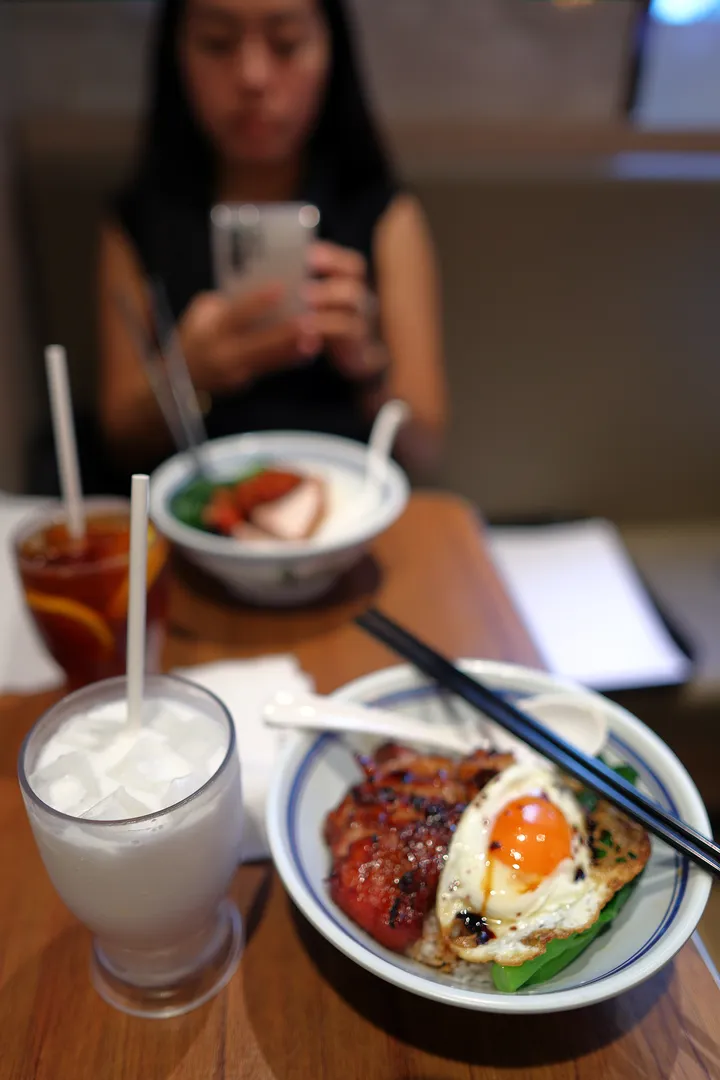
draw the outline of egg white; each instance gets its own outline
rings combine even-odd
[[[453,836],[439,884],[436,903],[436,915],[447,944],[462,959],[477,963],[496,961],[503,964],[519,964],[543,951],[542,941],[571,934],[592,924],[597,918],[606,899],[591,878],[591,858],[583,810],[556,771],[530,762],[514,764],[489,782],[465,810]],[[546,796],[563,814],[572,831],[571,857],[564,860],[533,889],[528,891],[519,865],[514,869],[493,858],[489,846],[496,818],[507,804],[519,798],[535,794]],[[475,944],[472,935],[457,936],[463,922],[456,917],[464,911],[480,915],[494,936],[483,944]]]

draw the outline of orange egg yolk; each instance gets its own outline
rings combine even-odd
[[[527,796],[515,800],[507,804],[496,818],[490,840],[489,857],[525,874],[540,877],[548,877],[561,861],[571,856],[572,831],[562,812],[546,798],[541,796]]]

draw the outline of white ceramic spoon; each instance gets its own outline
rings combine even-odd
[[[380,481],[393,447],[399,429],[409,418],[411,413],[410,408],[404,401],[396,399],[384,404],[379,411],[374,422],[369,439],[366,462],[366,489],[373,483]]]
[[[603,748],[607,739],[607,718],[601,707],[585,697],[559,694],[544,694],[523,700],[518,706],[521,710],[589,756],[596,756]]]
[[[308,693],[292,693],[283,691],[278,693],[264,708],[263,717],[265,724],[272,727],[287,729],[321,731],[350,734],[366,734],[404,742],[420,743],[447,752],[465,754],[487,742],[479,731],[474,739],[459,725],[440,725],[413,718],[400,713],[381,710]]]
[[[446,724],[431,723],[400,713],[381,710],[318,695],[281,692],[264,707],[263,719],[268,726],[279,728],[373,735],[399,741],[418,743],[448,752],[466,754],[477,748],[490,746],[504,750],[516,750],[519,756],[536,755],[521,742],[479,715],[477,723],[456,721]],[[527,699],[521,703],[521,709],[590,756],[597,755],[606,741],[607,723],[601,710],[584,699],[549,694]]]

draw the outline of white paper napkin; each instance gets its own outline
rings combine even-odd
[[[64,678],[61,670],[44,647],[24,600],[11,545],[12,536],[23,519],[41,506],[43,500],[0,494],[0,597],[2,601],[0,608],[0,693],[36,693],[60,686]]]
[[[313,681],[301,668],[293,655],[275,655],[256,659],[223,661],[176,670],[176,674],[191,680],[213,692],[224,702],[234,719],[241,765],[245,819],[243,835],[243,861],[248,862],[268,857],[269,853],[265,825],[265,805],[270,781],[282,733],[266,727],[262,720],[263,706],[280,690],[293,692],[312,691]]]

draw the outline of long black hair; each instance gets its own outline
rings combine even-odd
[[[214,153],[207,137],[196,120],[188,99],[178,60],[177,40],[188,0],[164,0],[157,25],[151,81],[151,98],[134,179],[126,191],[126,200],[163,193],[206,203],[211,196],[215,170]],[[329,29],[331,48],[330,68],[319,113],[306,147],[306,167],[310,169],[320,159],[332,170],[335,189],[347,192],[369,185],[395,189],[395,179],[367,103],[347,16],[341,0],[318,0]]]

